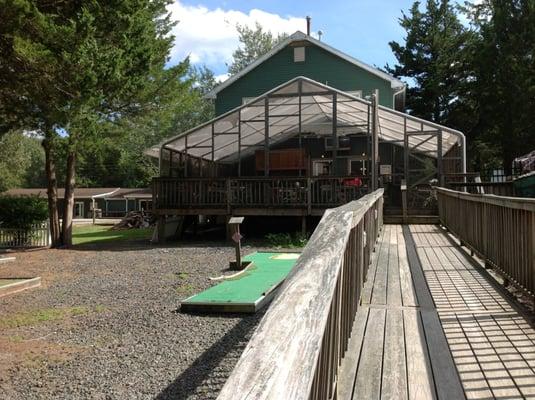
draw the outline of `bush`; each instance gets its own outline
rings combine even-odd
[[[25,196],[19,197],[3,195],[0,198],[0,227],[5,228],[28,229],[33,225],[47,220],[48,216],[47,200],[36,196]]]
[[[308,240],[307,236],[299,232],[293,234],[287,233],[275,233],[267,234],[265,237],[269,244],[274,247],[283,247],[287,248],[300,247],[304,247]]]

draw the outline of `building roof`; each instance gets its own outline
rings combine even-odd
[[[224,81],[207,94],[207,98],[215,98],[220,91],[229,86],[271,57],[283,49],[291,43],[301,41],[307,41],[329,52],[386,81],[390,81],[392,89],[401,89],[406,86],[402,81],[390,75],[351,56],[344,53],[337,49],[302,32],[297,31],[271,49],[270,51],[253,62],[239,72]]]
[[[163,142],[157,147],[146,150],[144,154],[159,157],[159,148],[179,152],[185,152],[189,155],[214,161],[231,163],[240,158],[252,153],[266,142],[265,110],[268,103],[268,137],[270,146],[301,133],[312,133],[322,137],[332,136],[333,128],[333,105],[336,104],[336,122],[338,136],[367,134],[372,103],[305,77],[297,77],[273,89],[252,101],[234,109],[208,122]],[[443,155],[452,147],[465,141],[462,132],[378,105],[378,135],[381,140],[393,142],[403,145],[406,132],[408,144],[413,150],[436,158],[440,145]],[[437,136],[430,137],[429,133],[441,134],[441,146]]]
[[[127,198],[152,198],[152,190],[149,188],[121,188],[110,196],[105,196],[108,198],[122,198],[120,197]]]
[[[126,198],[130,197],[134,198],[141,197],[151,197],[146,195],[151,195],[151,190],[147,188],[142,188],[138,189],[134,188],[75,188],[74,197],[79,199],[102,198],[124,197]],[[3,193],[4,195],[17,196],[25,196],[36,195],[42,198],[47,198],[47,188],[17,188],[15,189],[11,189]],[[58,198],[64,198],[64,188],[58,188]]]

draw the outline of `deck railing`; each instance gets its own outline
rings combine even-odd
[[[441,223],[463,242],[485,258],[486,263],[496,268],[507,278],[533,295],[535,291],[535,199],[504,197],[492,195],[471,194],[440,188],[437,192]]]
[[[34,224],[32,226],[26,229],[12,228],[3,228],[0,223],[0,248],[24,248],[43,247],[50,246],[51,243],[51,239],[48,222],[44,222],[40,223]]]
[[[332,399],[336,397],[339,368],[347,346],[373,249],[382,225],[383,193],[382,189],[341,207],[327,210],[284,284],[260,323],[219,396],[219,400],[250,399]]]
[[[327,208],[343,204],[360,198],[368,192],[368,186],[365,181],[360,187],[347,184],[349,177],[284,177],[224,178],[168,178],[162,177],[153,179],[153,198],[154,210],[170,210],[194,208],[228,209],[238,207],[299,208],[307,209],[318,208]]]

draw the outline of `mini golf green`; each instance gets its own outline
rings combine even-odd
[[[181,304],[181,310],[195,312],[255,312],[271,299],[278,285],[282,283],[295,264],[299,254],[295,253],[256,252],[243,257],[243,261],[251,261],[252,263],[246,270],[237,276],[226,279],[220,283],[204,291],[186,299]]]

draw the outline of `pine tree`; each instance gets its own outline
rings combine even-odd
[[[233,75],[239,72],[257,59],[267,53],[277,44],[281,41],[287,38],[287,35],[281,34],[275,36],[269,31],[265,31],[257,21],[254,29],[250,28],[245,25],[236,24],[236,28],[239,34],[240,47],[233,52],[233,60],[228,69],[229,74]]]
[[[474,133],[478,139],[479,146],[491,149],[492,153],[498,155],[506,171],[510,171],[513,159],[535,149],[535,0],[517,0],[509,1],[487,0],[471,8],[472,20],[477,36],[471,47],[471,66],[474,77],[469,94],[471,101],[475,103],[477,112]]]
[[[389,43],[398,63],[394,67],[386,66],[386,70],[397,77],[406,79],[409,84],[407,94],[407,111],[417,116],[440,123],[452,125],[460,100],[463,85],[466,80],[466,62],[463,57],[465,46],[471,34],[469,30],[461,24],[455,9],[448,0],[428,0],[423,11],[419,0],[413,4],[408,14],[403,13],[399,22],[406,32],[405,43],[401,44],[394,41]]]
[[[57,145],[59,132],[67,137],[65,192],[65,206],[62,235],[63,245],[72,244],[72,216],[74,201],[75,168],[77,156],[84,142],[98,139],[102,123],[117,121],[128,114],[143,112],[147,99],[155,97],[167,87],[153,85],[153,77],[164,69],[173,38],[169,34],[172,25],[166,10],[167,0],[125,0],[119,1],[95,0],[90,2],[19,0],[0,0],[0,114],[8,127],[21,126],[42,131],[45,137],[44,141],[52,237],[55,245],[61,244],[57,206],[57,181],[55,167],[57,153]],[[157,90],[150,96],[146,95],[149,89]]]

